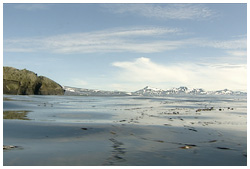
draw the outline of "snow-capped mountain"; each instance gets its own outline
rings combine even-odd
[[[193,95],[240,95],[245,94],[247,93],[236,91],[237,92],[230,90],[227,89],[215,91],[205,91],[204,89],[198,88],[192,88],[184,87],[182,86],[178,88],[174,88],[165,90],[160,89],[147,86],[146,87],[142,89],[132,93],[134,95],[151,96],[158,96],[175,95],[188,95],[186,94]]]
[[[127,96],[132,94],[128,92],[116,91],[109,91],[99,90],[91,89],[77,88],[73,87],[63,86],[63,87],[65,91],[65,95],[74,95],[91,96]]]
[[[134,95],[139,95],[150,96],[152,95],[159,96],[163,94],[163,93],[165,91],[160,89],[147,86],[146,87],[142,89],[132,93]]]
[[[215,95],[222,95],[220,94],[225,95],[226,95],[230,94],[228,95],[233,94],[233,91],[226,89],[222,90],[219,90],[214,92]]]
[[[205,91],[204,89],[198,88],[193,88],[183,87],[175,88],[164,90],[157,88],[147,86],[144,88],[134,92],[114,91],[95,90],[93,89],[76,88],[72,87],[64,86],[65,94],[66,95],[73,95],[92,96],[160,96],[179,95],[246,95],[246,93],[244,92],[228,90],[228,89],[221,90],[215,91]]]
[[[172,88],[173,89],[164,90],[160,89],[147,86],[146,87],[142,89],[132,93],[135,95],[139,95],[150,96],[162,96],[166,95],[189,94],[197,95],[198,94],[208,94],[202,89],[190,89],[186,87]]]
[[[208,94],[206,91],[200,88],[190,88],[184,87],[180,87],[178,88],[174,88],[166,90],[166,94],[190,94],[195,95]]]
[[[215,91],[212,93],[215,95],[243,95],[248,93],[245,92],[238,91],[234,91],[227,89],[223,89],[225,90],[221,90]]]

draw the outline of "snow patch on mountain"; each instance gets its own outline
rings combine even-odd
[[[144,88],[133,93],[136,95],[149,96],[159,96],[176,95],[239,95],[246,94],[246,93],[238,91],[234,91],[226,89],[222,90],[214,91],[205,91],[204,89],[200,88],[190,88],[182,86],[178,88],[175,88],[164,90],[156,88],[150,87],[148,87],[148,86]]]
[[[200,88],[190,88],[182,86],[181,87],[164,90],[158,88],[147,86],[142,89],[139,90],[134,92],[114,91],[108,91],[92,89],[77,88],[65,86],[63,86],[63,87],[65,91],[65,95],[74,95],[93,96],[160,96],[179,95],[246,95],[246,93],[244,92],[238,91],[234,91],[227,89],[220,90],[214,91],[205,91],[204,89]]]
[[[67,86],[63,86],[63,88],[65,91],[65,95],[73,95],[90,96],[128,96],[132,94],[130,92],[116,91],[108,91],[93,89],[76,88]]]

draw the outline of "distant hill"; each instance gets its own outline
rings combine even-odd
[[[244,92],[238,91],[234,91],[227,89],[220,90],[214,91],[205,91],[204,89],[198,88],[194,88],[182,87],[169,89],[165,90],[154,88],[147,86],[146,87],[133,93],[134,95],[151,96],[159,96],[176,95],[246,95],[246,93]]]
[[[78,88],[66,86],[63,87],[65,91],[65,95],[73,95],[90,96],[128,96],[132,94],[128,92],[118,91],[110,91],[98,90],[90,89]]]
[[[64,89],[58,84],[52,80],[46,77],[42,76],[38,76],[33,72],[25,69],[21,70],[11,67],[3,67],[3,94],[22,95],[64,95]]]
[[[221,90],[215,91],[205,91],[204,89],[198,88],[191,88],[183,87],[175,88],[164,90],[147,86],[144,88],[134,92],[114,91],[94,90],[94,89],[74,88],[75,87],[64,86],[65,91],[65,95],[73,95],[92,96],[160,96],[179,95],[246,95],[246,93],[244,92],[228,90],[228,89]]]

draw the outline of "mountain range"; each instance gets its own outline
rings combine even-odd
[[[138,90],[134,92],[114,91],[97,90],[91,89],[78,88],[66,86],[63,86],[63,87],[65,91],[65,95],[73,95],[92,96],[160,96],[179,95],[246,95],[246,92],[237,91],[233,91],[228,89],[219,90],[215,91],[206,91],[203,89],[199,88],[195,88],[181,87],[164,90],[147,86],[142,89]]]

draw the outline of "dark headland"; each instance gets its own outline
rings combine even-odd
[[[54,81],[46,77],[42,76],[36,76],[38,75],[33,72],[25,69],[20,70],[12,67],[3,67],[3,94],[20,95],[64,95],[64,91],[63,87]]]

